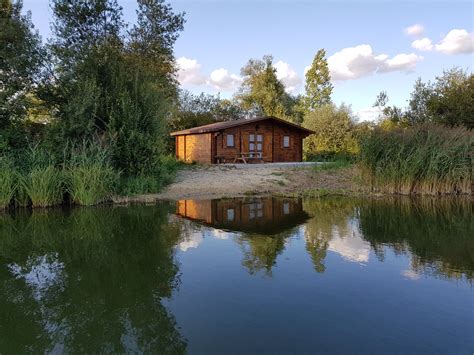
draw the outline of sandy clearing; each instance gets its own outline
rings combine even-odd
[[[293,194],[315,189],[338,190],[350,191],[354,190],[354,183],[355,169],[351,168],[323,171],[315,171],[314,166],[318,163],[277,163],[273,164],[229,164],[206,166],[191,166],[179,171],[174,182],[165,188],[163,192],[156,194],[141,195],[128,197],[118,197],[113,200],[118,203],[137,202],[152,203],[160,199],[176,200],[181,199],[205,199],[254,195],[283,194]]]

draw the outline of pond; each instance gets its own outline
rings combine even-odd
[[[342,353],[346,352],[397,353],[471,353],[474,349],[474,227],[472,201],[435,200],[322,198],[318,199],[250,198],[234,199],[164,202],[151,206],[138,205],[126,207],[108,206],[85,208],[21,211],[15,215],[0,213],[0,354],[51,352],[98,353]]]

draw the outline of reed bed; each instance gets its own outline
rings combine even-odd
[[[8,207],[12,200],[15,194],[17,184],[16,183],[16,176],[15,171],[11,162],[4,158],[0,157],[0,209],[4,209]]]
[[[50,165],[33,167],[22,180],[22,183],[24,190],[31,200],[32,207],[46,207],[58,205],[63,201],[63,177],[62,172],[53,165],[49,164]]]
[[[472,196],[474,147],[474,132],[461,128],[451,128],[435,125],[424,125],[418,127],[389,130],[376,129],[361,140],[360,164],[363,176],[369,180],[374,191],[408,195],[418,194],[429,195],[456,194],[468,194]]]
[[[83,205],[95,205],[109,200],[117,183],[119,174],[113,168],[110,162],[109,155],[107,150],[98,146],[93,146],[86,144],[81,145],[81,146],[74,148],[68,163],[66,165],[66,186],[72,203]]]

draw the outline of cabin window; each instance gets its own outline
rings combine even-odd
[[[289,148],[290,146],[290,137],[289,135],[285,135],[283,138],[283,147],[285,148]]]
[[[234,147],[234,135],[232,134],[227,134],[226,138],[226,143],[227,147]]]
[[[288,215],[290,212],[290,204],[288,202],[284,202],[286,203],[283,203],[283,214]]]
[[[253,203],[249,205],[249,219],[259,218],[263,217],[263,204],[261,203]]]
[[[234,221],[234,217],[235,213],[234,209],[230,208],[231,209],[227,209],[227,221]]]

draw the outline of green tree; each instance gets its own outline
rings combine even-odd
[[[459,68],[455,68],[444,71],[442,76],[437,77],[433,85],[433,90],[427,102],[428,109],[433,117],[434,121],[445,124],[452,127],[455,126],[463,125],[470,129],[474,128],[474,74],[469,74],[465,71]]]
[[[175,15],[169,5],[160,0],[138,1],[137,23],[127,35],[127,26],[122,19],[122,10],[116,0],[100,0],[93,2],[62,0],[53,0],[53,8],[55,19],[53,26],[55,35],[51,48],[57,63],[57,80],[51,84],[52,102],[56,102],[58,121],[53,128],[54,146],[61,148],[61,142],[98,138],[110,147],[115,167],[127,175],[155,174],[160,171],[161,156],[165,153],[169,118],[177,96],[176,71],[173,54],[173,45],[183,27],[184,19],[182,14]]]
[[[405,112],[400,108],[396,106],[388,106],[389,98],[386,91],[381,91],[377,96],[375,103],[374,102],[373,107],[377,107],[381,112],[379,119],[379,125],[386,129],[390,129],[400,125],[406,126],[407,124],[406,112]]]
[[[239,91],[236,97],[244,109],[252,112],[256,115],[263,115],[276,116],[285,119],[290,119],[290,100],[289,96],[285,91],[284,84],[277,78],[272,56],[266,54],[262,60],[256,59],[250,59],[246,65],[241,70],[241,74],[243,78],[243,82]]]
[[[313,110],[320,106],[331,103],[331,94],[334,86],[332,85],[327,61],[325,57],[326,53],[324,49],[320,49],[316,54],[309,70],[305,74],[306,79],[305,92],[306,90],[305,101],[306,110],[310,111]]]
[[[146,70],[148,75],[152,76],[154,82],[164,93],[170,100],[176,100],[178,95],[177,88],[178,84],[175,75],[177,70],[173,50],[173,46],[184,27],[185,20],[184,13],[175,14],[171,6],[163,0],[137,0],[138,4],[137,17],[137,22],[132,29],[130,42],[128,46],[130,54],[134,61],[138,62],[141,70]]]
[[[317,108],[306,115],[304,119],[303,126],[315,132],[316,133],[306,138],[304,142],[304,152],[306,157],[311,159],[317,156],[324,158],[329,158],[339,154],[353,154],[357,152],[357,144],[353,133],[355,125],[352,116],[351,112],[349,107],[342,104],[339,108],[333,104],[329,104]]]
[[[170,121],[170,129],[175,131],[212,123],[222,121],[226,121],[245,118],[247,112],[232,100],[222,99],[218,96],[203,93],[195,95],[186,90],[180,92],[178,104]]]
[[[22,1],[0,0],[0,140],[8,146],[17,145],[22,141],[22,124],[31,105],[28,96],[34,89],[40,78],[42,59],[44,52],[41,44],[41,40],[31,21],[31,14],[22,15]]]
[[[410,96],[409,104],[409,108],[407,114],[407,119],[410,124],[415,124],[427,122],[432,121],[432,115],[428,107],[428,103],[433,93],[433,86],[429,83],[423,83],[419,77],[415,83],[414,88]]]

